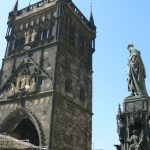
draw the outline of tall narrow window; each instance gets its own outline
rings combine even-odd
[[[42,39],[43,40],[47,39],[47,34],[48,32],[46,28],[43,32]]]
[[[71,93],[72,91],[72,80],[68,79],[66,79],[65,86],[65,90],[66,92]]]
[[[83,103],[85,100],[85,92],[83,88],[80,88],[80,99]]]

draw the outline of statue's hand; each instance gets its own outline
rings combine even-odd
[[[127,143],[131,143],[130,139],[127,139]]]

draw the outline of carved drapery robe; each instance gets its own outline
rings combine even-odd
[[[13,83],[11,83],[11,87],[10,90],[9,90],[7,95],[9,96],[7,97],[11,97],[15,95],[15,87]]]
[[[135,50],[131,51],[128,64],[128,71],[127,69],[128,77],[128,90],[133,92],[137,95],[142,96],[142,95],[146,96],[148,95],[147,92],[145,84],[146,73],[144,65],[141,58],[140,52],[138,50]]]

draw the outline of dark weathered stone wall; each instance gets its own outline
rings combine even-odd
[[[53,111],[54,119],[53,117],[52,132],[52,148],[59,150],[63,149],[66,150],[91,150],[92,142],[92,57],[90,41],[91,39],[91,33],[83,25],[79,23],[79,20],[66,10],[65,20],[62,20],[61,25],[62,29],[60,35],[60,42],[58,46],[56,61],[55,88],[54,100]]]
[[[90,69],[88,69],[86,65],[87,65],[84,61],[84,59],[82,55],[79,59],[77,56],[70,52],[70,51],[71,50],[63,48],[65,49],[59,49],[58,51],[59,54],[57,63],[58,63],[57,71],[56,76],[56,91],[65,97],[70,99],[79,105],[90,111],[92,111],[92,88],[92,77]],[[69,80],[70,80],[71,84],[69,88],[70,88],[70,91],[66,91],[66,81]],[[80,95],[83,94],[83,97]]]
[[[92,127],[92,115],[81,106],[72,101],[70,101],[72,100],[56,93],[55,98],[54,118],[53,141],[53,149],[57,149],[74,150],[81,150],[86,149],[84,150],[89,150],[91,149]]]
[[[92,52],[92,41],[95,37],[95,31],[90,26],[88,21],[71,1],[42,1],[17,12],[12,12],[9,17],[7,38],[8,44],[1,71],[0,82],[0,132],[10,132],[26,117],[30,119],[36,128],[40,139],[40,145],[44,145],[48,146],[48,149],[59,150],[91,150],[92,136]],[[14,124],[8,124],[11,120]]]
[[[12,127],[14,127],[21,122],[24,118],[29,117],[34,125],[36,126],[39,137],[41,141],[41,145],[43,146],[48,145],[49,134],[49,130],[51,121],[51,117],[52,101],[52,97],[50,96],[41,96],[44,98],[30,98],[29,100],[25,100],[24,102],[24,106],[22,106],[22,101],[24,100],[18,100],[16,101],[3,104],[1,104],[0,109],[0,127],[4,126],[6,127],[2,127],[6,129],[5,131],[2,129],[1,128],[1,132],[5,132],[6,134],[12,134],[8,132],[13,130],[9,129]],[[18,114],[22,112],[26,111],[25,112],[22,117],[21,115],[22,118],[20,118],[20,114]],[[13,122],[11,122],[11,118],[13,118]],[[24,111],[21,111],[23,109]],[[39,97],[41,97],[40,95]],[[19,110],[20,110],[19,112],[18,111]],[[31,119],[32,118],[34,119]]]
[[[39,134],[39,138],[41,138],[41,145],[47,146],[49,142],[50,128],[51,122],[52,100],[53,85],[54,75],[57,46],[54,46],[49,48],[49,47],[38,49],[35,51],[31,50],[30,53],[31,53],[31,57],[30,57],[34,63],[35,64],[29,65],[29,69],[31,73],[33,72],[34,74],[34,70],[35,66],[39,66],[43,73],[47,72],[46,73],[46,77],[43,78],[42,82],[37,85],[38,89],[37,93],[26,95],[21,96],[16,96],[9,98],[8,99],[9,86],[8,84],[8,88],[1,91],[0,114],[0,127],[6,124],[7,128],[11,128],[10,123],[6,122],[6,120],[10,121],[11,116],[15,115],[16,117],[15,123],[18,124],[22,120],[18,119],[17,113],[14,114],[17,110],[21,108],[25,109],[25,111],[29,112],[31,116],[36,119],[33,121],[32,119],[33,125],[37,124],[37,129]],[[7,81],[11,82],[14,78],[14,75],[12,71],[13,67],[11,66],[15,66],[16,71],[20,66],[26,59],[26,55],[25,54],[23,55],[17,55],[19,56],[9,58],[4,61],[4,66],[2,70],[3,74],[2,77],[2,86],[7,84]],[[5,132],[9,134],[9,132],[2,130],[0,130],[1,132]],[[21,71],[24,66],[19,70]],[[19,72],[18,70],[18,74],[21,75]]]

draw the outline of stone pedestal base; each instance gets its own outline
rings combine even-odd
[[[128,97],[124,99],[123,110],[122,112],[120,106],[119,109],[117,117],[118,131],[120,142],[121,143],[120,146],[116,146],[117,150],[129,150],[133,147],[139,147],[139,149],[137,150],[150,150],[150,124],[149,126],[150,120],[150,98],[148,97]]]
[[[149,104],[150,102],[150,98],[148,97],[127,97],[126,99],[125,97],[124,106],[124,111],[127,112],[131,112],[137,110],[139,110],[148,111],[150,106]]]

